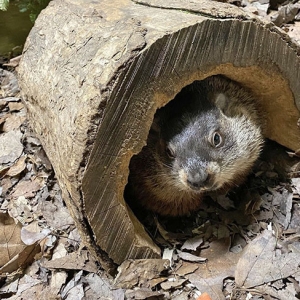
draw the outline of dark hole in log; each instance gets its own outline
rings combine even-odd
[[[193,82],[192,84],[184,88],[178,93],[176,97],[163,107],[157,110],[147,139],[147,144],[140,153],[132,157],[130,164],[129,183],[125,186],[124,198],[141,223],[145,225],[149,234],[154,238],[157,230],[154,219],[157,217],[166,225],[170,231],[179,231],[183,228],[195,226],[196,219],[199,219],[199,212],[209,206],[214,205],[219,208],[217,199],[219,195],[224,196],[226,193],[238,208],[242,198],[246,191],[250,189],[255,189],[262,194],[267,191],[267,187],[275,187],[280,182],[284,182],[288,183],[290,178],[289,169],[299,159],[290,157],[287,153],[288,149],[270,140],[266,139],[263,151],[262,151],[255,161],[252,168],[248,170],[247,179],[239,185],[229,190],[225,189],[221,189],[209,194],[205,194],[199,202],[199,209],[192,210],[184,216],[165,216],[157,215],[156,211],[152,212],[147,203],[140,203],[132,189],[138,190],[141,196],[151,202],[149,195],[149,190],[139,186],[141,178],[144,176],[143,172],[149,172],[148,177],[157,176],[157,181],[162,180],[169,180],[164,176],[155,172],[157,166],[149,165],[149,147],[153,150],[153,142],[160,151],[164,151],[166,157],[172,158],[174,154],[167,146],[165,142],[159,139],[161,128],[164,125],[168,126],[166,135],[178,134],[185,125],[184,121],[180,120],[181,116],[191,108],[194,108],[194,98],[188,98],[183,101],[187,91],[191,88],[197,88],[197,82]],[[200,111],[210,113],[214,108],[203,99],[201,99],[200,107]],[[173,119],[177,119],[181,126],[176,127],[176,122],[172,122],[170,127],[161,120],[161,116],[167,115]],[[140,179],[130,177],[134,168],[136,173],[141,172]],[[169,193],[162,188],[161,193]],[[262,178],[256,175],[263,173]],[[153,218],[153,212],[156,217]],[[176,186],[174,188],[176,194]]]

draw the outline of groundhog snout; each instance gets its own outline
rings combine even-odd
[[[208,173],[204,170],[199,170],[196,172],[187,172],[186,177],[186,182],[189,187],[194,190],[199,190],[205,187],[206,187],[210,180],[210,177]]]

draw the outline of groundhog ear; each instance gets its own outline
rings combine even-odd
[[[215,96],[215,105],[220,109],[223,111],[225,111],[228,106],[229,102],[228,98],[224,93],[220,93]]]

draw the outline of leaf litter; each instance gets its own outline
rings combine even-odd
[[[80,236],[64,203],[51,165],[39,141],[30,130],[26,121],[26,111],[19,96],[19,90],[13,68],[0,70],[0,215],[1,269],[0,299],[178,299],[300,299],[300,231],[300,172],[299,153],[291,153],[281,149],[280,157],[269,149],[265,151],[267,158],[262,157],[247,184],[230,194],[204,200],[201,210],[189,218],[172,220],[159,217],[147,224],[154,240],[161,246],[164,260],[126,260],[118,269],[118,274],[114,279],[105,273],[81,243]],[[299,11],[299,1],[283,3],[279,1],[231,1],[227,2],[242,6],[244,10],[257,14],[259,18],[272,20],[295,40],[300,42]],[[290,167],[283,170],[282,165]],[[269,160],[274,155],[275,161]]]

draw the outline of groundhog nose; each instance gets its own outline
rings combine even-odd
[[[187,184],[193,189],[199,189],[205,186],[205,184],[208,180],[209,175],[205,172],[197,172],[199,173],[189,174],[188,173],[187,180]]]

